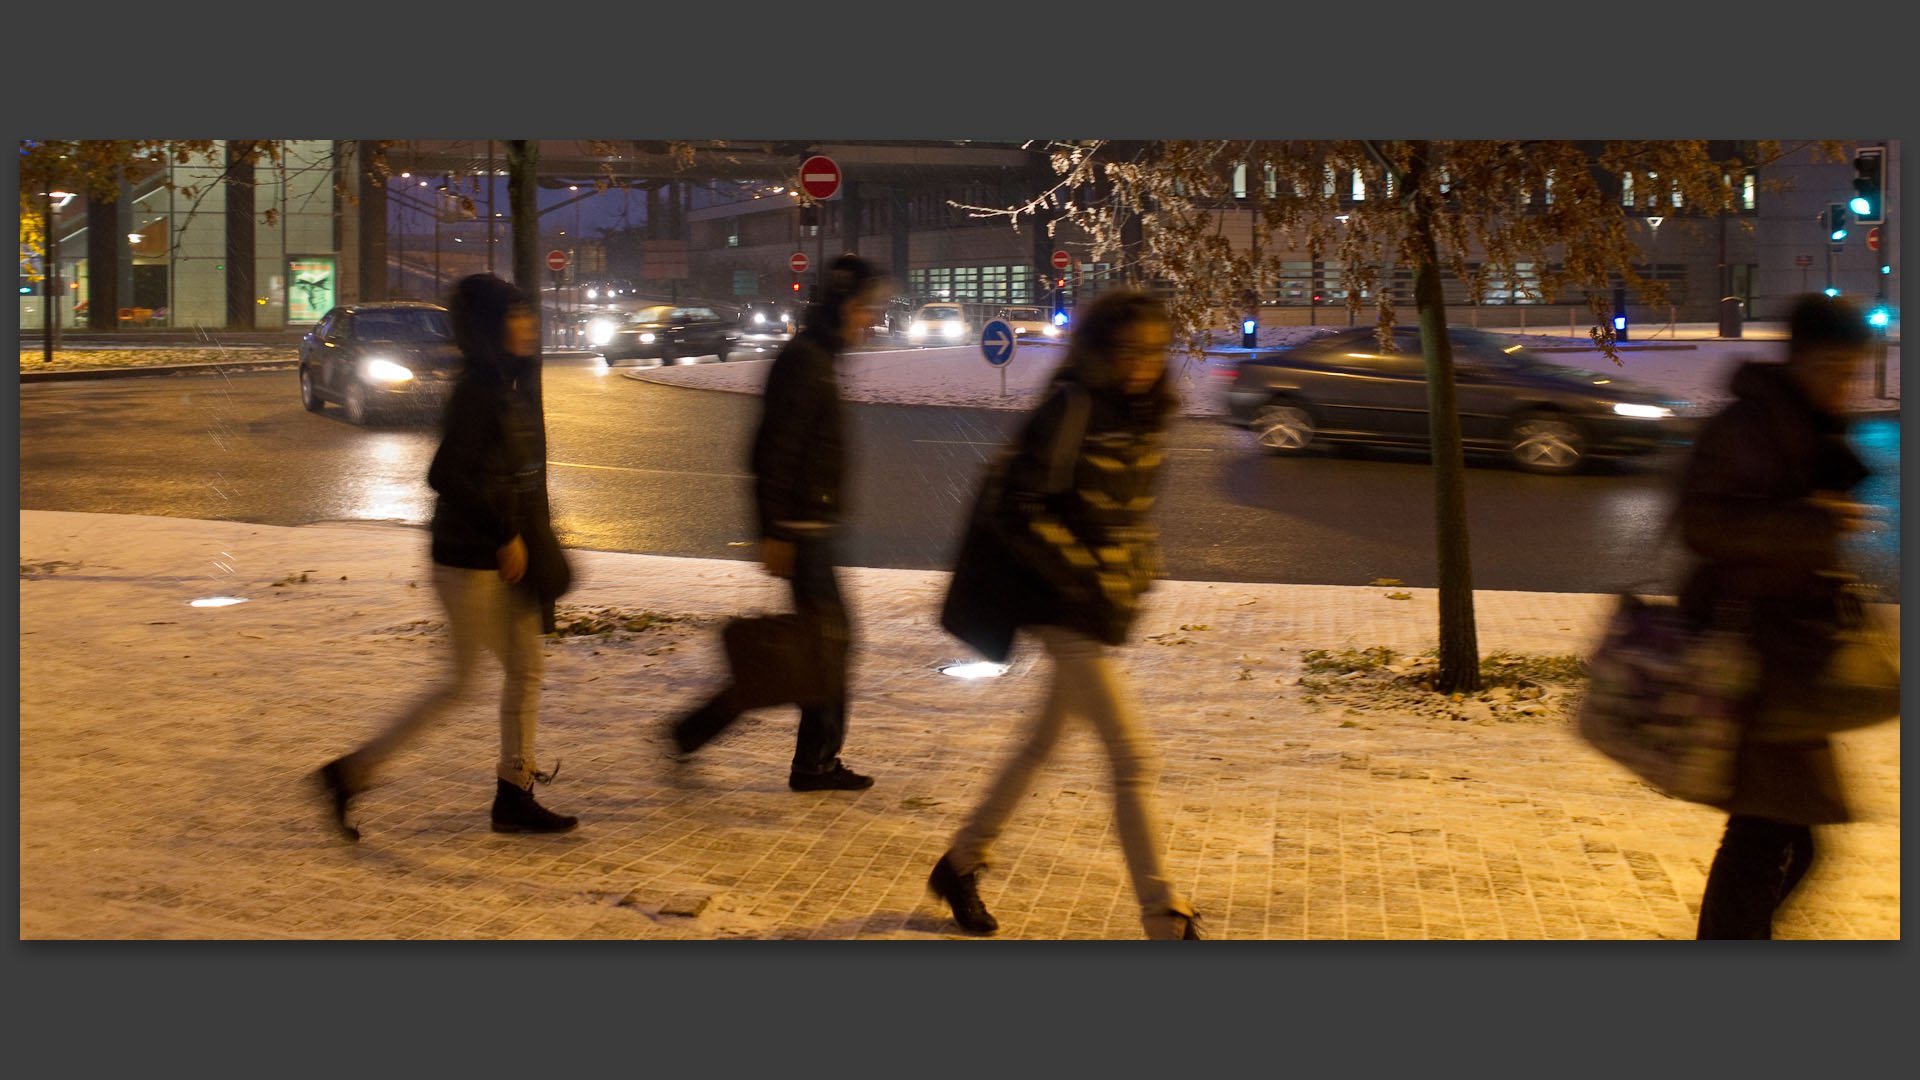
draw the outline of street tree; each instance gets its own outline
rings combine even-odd
[[[1616,285],[1633,290],[1645,304],[1665,304],[1666,286],[1646,273],[1636,238],[1640,216],[1719,215],[1735,208],[1746,174],[1789,153],[1776,141],[1712,146],[1707,141],[1421,140],[1391,141],[1173,140],[1126,143],[1083,141],[1048,144],[1055,184],[1018,206],[963,207],[979,216],[1043,223],[1051,233],[1069,224],[1087,238],[1087,257],[1110,264],[1130,281],[1162,287],[1175,327],[1198,357],[1204,334],[1240,311],[1244,295],[1270,296],[1285,257],[1301,251],[1334,267],[1354,315],[1371,305],[1383,350],[1390,350],[1397,314],[1389,276],[1409,268],[1427,375],[1440,593],[1438,690],[1451,693],[1479,689],[1479,662],[1472,598],[1464,467],[1442,282],[1448,271],[1474,298],[1500,286],[1548,303],[1582,294],[1595,319],[1589,336],[1617,364],[1610,294]],[[1838,143],[1822,143],[1822,151],[1844,161]],[[1249,242],[1234,243],[1230,221]]]

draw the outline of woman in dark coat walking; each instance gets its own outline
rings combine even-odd
[[[1849,821],[1828,737],[1814,732],[1783,741],[1763,737],[1761,710],[1815,684],[1833,658],[1845,582],[1840,546],[1844,535],[1866,526],[1871,512],[1846,495],[1869,474],[1847,443],[1844,410],[1850,385],[1863,369],[1870,339],[1865,320],[1851,304],[1822,296],[1808,296],[1792,312],[1788,359],[1785,364],[1749,362],[1737,370],[1730,385],[1737,399],[1703,427],[1684,473],[1678,516],[1683,541],[1698,559],[1680,595],[1683,606],[1700,623],[1733,614],[1746,623],[1759,663],[1759,687],[1745,713],[1731,796],[1722,806],[1731,816],[1706,882],[1697,937],[1769,939],[1775,911],[1797,887],[1815,857],[1812,826]]]
[[[1167,366],[1171,322],[1159,302],[1144,292],[1122,290],[1102,295],[1080,313],[1063,363],[1044,399],[990,471],[956,564],[942,623],[990,659],[1004,659],[1014,629],[1028,629],[1045,646],[1055,669],[1047,697],[1021,738],[1021,744],[931,872],[929,889],[948,903],[958,923],[969,932],[989,935],[999,926],[978,897],[976,878],[993,843],[1072,716],[1085,717],[1096,730],[1111,764],[1117,826],[1148,938],[1198,939],[1197,915],[1166,878],[1151,802],[1149,754],[1135,710],[1114,669],[1110,649],[1126,642],[1140,599],[1161,571],[1156,532],[1148,519],[1161,458],[1160,435],[1175,404]]]
[[[426,478],[438,496],[431,525],[432,583],[447,614],[453,649],[443,678],[367,743],[322,767],[315,775],[333,825],[351,842],[360,834],[346,819],[351,798],[367,788],[380,763],[458,700],[474,676],[482,651],[494,653],[505,670],[499,710],[501,743],[490,823],[495,832],[560,832],[574,828],[577,818],[556,814],[539,805],[531,794],[532,783],[553,778],[534,769],[534,738],[543,665],[541,633],[552,626],[554,602],[570,585],[570,570],[551,528],[539,404],[532,395],[539,345],[537,314],[521,290],[493,275],[474,275],[459,281],[448,304],[455,340],[464,355],[464,369],[445,409],[443,436]]]

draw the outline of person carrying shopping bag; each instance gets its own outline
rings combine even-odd
[[[1110,763],[1118,830],[1147,937],[1198,940],[1197,914],[1166,878],[1152,803],[1150,755],[1139,719],[1114,664],[1112,649],[1126,642],[1141,598],[1161,571],[1156,532],[1148,518],[1162,455],[1160,436],[1176,403],[1167,368],[1171,323],[1160,302],[1142,291],[1120,290],[1103,294],[1080,312],[1063,361],[1039,406],[989,469],[961,547],[942,614],[943,626],[991,660],[1004,660],[1016,629],[1037,637],[1052,661],[1052,679],[1043,703],[1019,737],[1019,745],[932,870],[928,884],[967,932],[990,935],[999,927],[978,896],[977,880],[994,843],[1071,718],[1083,718],[1095,728]]]
[[[426,477],[437,496],[430,530],[434,588],[447,615],[453,649],[442,679],[368,742],[321,767],[313,776],[333,827],[350,843],[360,834],[346,819],[352,798],[366,789],[382,762],[463,696],[485,651],[496,655],[505,671],[499,708],[501,743],[490,826],[497,833],[554,833],[574,829],[578,819],[543,808],[530,793],[534,782],[553,779],[534,767],[534,740],[543,666],[541,633],[552,627],[554,603],[571,585],[571,571],[551,527],[539,405],[532,390],[540,344],[537,314],[523,292],[493,274],[464,277],[447,303],[455,341],[464,356],[464,368],[445,408],[442,439]]]
[[[1828,734],[1893,718],[1898,712],[1898,662],[1874,635],[1844,568],[1841,545],[1847,534],[1870,526],[1872,511],[1849,497],[1869,472],[1847,443],[1844,413],[1851,386],[1864,369],[1872,333],[1858,309],[1844,300],[1809,294],[1792,310],[1786,363],[1746,363],[1732,377],[1733,402],[1703,426],[1684,471],[1677,514],[1681,537],[1696,561],[1681,591],[1680,606],[1699,624],[1736,612],[1757,667],[1756,688],[1737,711],[1729,796],[1713,803],[1730,816],[1705,884],[1696,936],[1702,939],[1770,939],[1775,913],[1799,885],[1815,857],[1813,827],[1849,821]]]

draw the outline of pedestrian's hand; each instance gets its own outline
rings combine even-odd
[[[763,538],[761,542],[761,558],[767,573],[772,576],[786,580],[792,576],[794,561],[794,547],[791,542],[772,538]]]
[[[504,581],[510,584],[519,582],[524,576],[527,566],[527,552],[523,540],[517,534],[509,543],[498,549],[499,574]]]

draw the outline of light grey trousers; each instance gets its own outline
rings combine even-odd
[[[496,570],[473,570],[434,564],[433,585],[445,611],[452,644],[449,665],[439,682],[410,704],[387,728],[347,756],[345,767],[355,786],[363,786],[385,759],[460,700],[472,686],[483,651],[499,658],[504,674],[500,700],[500,750],[497,777],[524,789],[530,787],[534,774],[534,743],[543,666],[540,613],[529,591],[505,583]]]
[[[1138,902],[1151,935],[1166,912],[1192,913],[1190,906],[1175,893],[1166,875],[1156,839],[1158,831],[1150,799],[1153,765],[1131,702],[1116,678],[1104,646],[1091,637],[1059,627],[1043,626],[1032,628],[1050,655],[1055,670],[1048,694],[1024,734],[1021,745],[994,780],[987,795],[952,840],[948,857],[956,872],[968,874],[985,864],[989,849],[1055,747],[1070,715],[1082,715],[1091,722],[1107,753],[1111,769],[1117,829]]]

